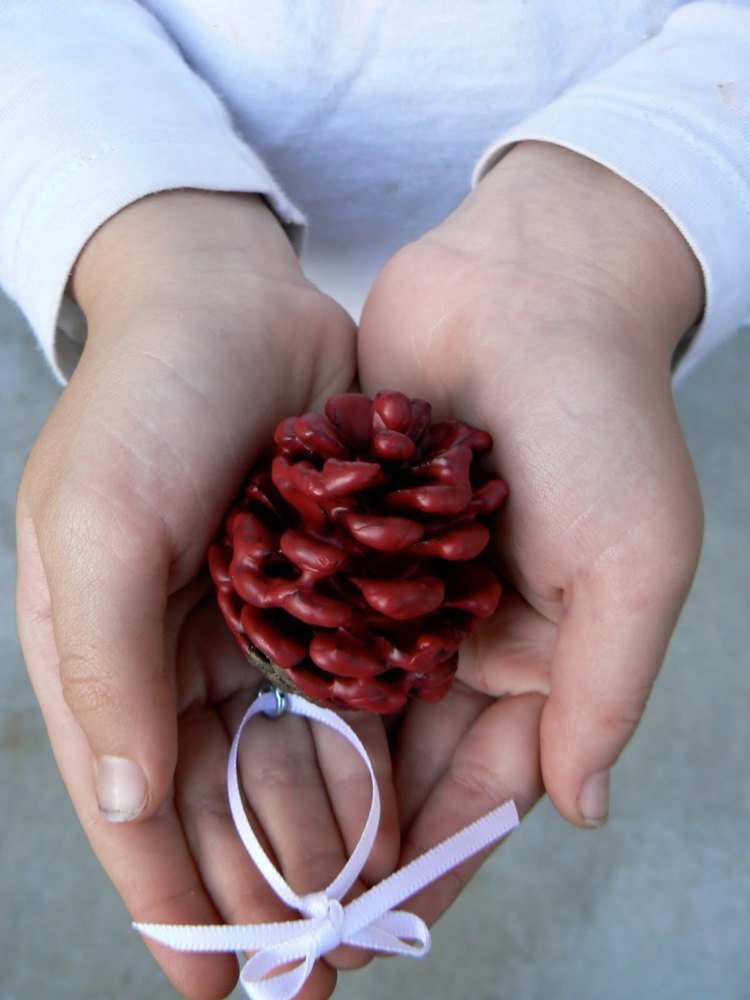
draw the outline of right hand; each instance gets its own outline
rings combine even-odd
[[[404,717],[393,757],[403,841],[403,863],[512,795],[523,813],[545,789],[559,812],[573,823],[593,828],[607,819],[610,771],[639,721],[697,565],[702,531],[701,497],[671,396],[670,361],[680,336],[698,320],[703,304],[703,281],[698,261],[674,223],[646,194],[598,163],[551,143],[519,142],[445,221],[392,258],[378,278],[363,311],[359,336],[360,379],[365,392],[396,383],[403,392],[430,400],[436,411],[489,430],[495,440],[493,463],[509,484],[509,497],[497,520],[493,552],[510,584],[497,612],[461,650],[456,684],[438,707],[413,701]],[[409,906],[430,923],[448,906],[479,861],[475,859],[422,892]]]
[[[71,287],[88,320],[89,337],[80,362],[35,445],[24,474],[18,501],[18,617],[23,650],[60,770],[93,848],[136,921],[176,923],[256,922],[290,917],[240,852],[226,801],[226,752],[235,727],[258,682],[221,621],[203,569],[205,552],[245,474],[267,443],[279,418],[320,408],[329,395],[350,389],[354,373],[355,330],[348,315],[307,281],[279,224],[259,197],[186,191],[153,195],[122,210],[95,233],[76,264]],[[319,889],[337,873],[357,839],[369,804],[369,779],[305,722],[291,719],[269,726],[263,756],[250,755],[250,803],[288,880],[300,893]],[[235,956],[179,954],[153,944],[157,960],[180,993],[202,998],[225,995],[236,979]],[[399,849],[387,743],[378,720],[356,722],[381,778],[385,822],[363,880],[376,881],[394,869]],[[302,995],[328,997],[336,980],[333,966],[320,961]],[[342,948],[337,965],[360,965],[363,959]]]

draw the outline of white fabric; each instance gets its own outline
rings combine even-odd
[[[750,0],[726,3],[667,0],[467,0],[459,4],[444,0],[212,0],[0,0],[0,282],[23,307],[52,362],[67,376],[80,353],[80,317],[71,312],[55,345],[56,317],[70,267],[89,235],[119,207],[149,192],[179,187],[262,192],[294,233],[309,220],[304,262],[309,274],[356,314],[378,268],[399,246],[438,223],[462,198],[484,149],[476,175],[519,138],[543,138],[581,151],[630,179],[662,204],[690,242],[703,266],[708,294],[707,310],[685,370],[750,316],[750,168]]]
[[[360,875],[374,843],[380,819],[380,799],[375,775],[365,747],[348,724],[330,710],[315,705],[296,695],[262,691],[246,712],[233,740],[228,761],[227,778],[230,807],[237,830],[254,864],[284,903],[303,914],[305,919],[267,924],[231,925],[197,925],[133,924],[144,935],[179,951],[256,951],[242,970],[241,982],[251,1000],[289,1000],[298,994],[318,958],[343,943],[383,953],[423,957],[430,949],[430,932],[423,920],[412,913],[392,908],[468,858],[506,836],[519,822],[515,805],[509,801],[453,835],[344,906],[341,901]],[[363,759],[370,777],[372,792],[371,806],[360,838],[344,868],[324,890],[302,896],[294,892],[267,856],[247,819],[239,783],[238,748],[245,725],[258,714],[278,714],[279,698],[284,710],[326,725],[346,738]],[[298,963],[282,974],[271,975],[288,962]]]

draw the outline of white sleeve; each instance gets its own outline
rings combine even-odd
[[[305,220],[278,187],[259,158],[236,136],[226,110],[205,82],[192,72],[156,19],[133,0],[0,0],[0,283],[24,311],[58,377],[70,374],[81,352],[82,316],[63,296],[70,270],[85,242],[100,225],[125,205],[156,191],[183,188],[259,193],[265,197],[295,242],[300,236]]]
[[[677,370],[680,377],[693,369],[710,351],[750,319],[750,3],[697,2],[684,4],[668,19],[659,33],[593,78],[572,87],[554,101],[514,127],[484,153],[474,172],[475,184],[517,141],[535,139],[565,146],[603,164],[648,194],[670,216],[694,251],[703,270],[706,301],[704,315]]]

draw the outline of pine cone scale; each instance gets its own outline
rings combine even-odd
[[[345,525],[356,539],[371,548],[387,552],[392,552],[404,550],[423,537],[425,529],[422,525],[412,519],[389,515],[372,515],[347,511],[343,518]]]

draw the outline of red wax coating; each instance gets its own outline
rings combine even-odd
[[[490,434],[454,419],[432,423],[430,404],[395,391],[382,391],[373,398],[353,393],[331,397],[323,415],[312,413],[284,419],[275,429],[273,452],[253,469],[225,521],[220,540],[209,550],[209,565],[224,617],[244,652],[261,651],[302,695],[329,707],[388,712],[399,710],[411,696],[437,702],[449,689],[455,673],[459,647],[496,608],[502,591],[498,577],[484,554],[491,534],[484,521],[499,508],[508,491],[501,479],[478,472],[476,458],[492,447]]]

